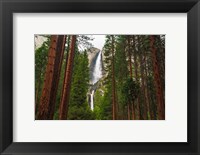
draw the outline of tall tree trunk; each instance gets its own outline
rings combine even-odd
[[[158,106],[154,104],[156,104],[156,100],[155,102],[154,99],[156,97],[153,97],[157,95],[154,94],[154,90],[151,89],[155,89],[151,87],[151,81],[149,81],[148,84],[149,84],[147,88],[148,89],[147,93],[148,92],[149,105],[150,115],[151,120],[156,120],[156,114],[157,116],[155,108]],[[146,74],[147,76],[145,77],[152,77],[151,73],[152,71],[152,69],[148,68],[152,66],[151,65],[152,61],[151,63],[152,60],[150,55],[150,62],[147,62],[146,67]]]
[[[162,44],[161,37],[159,36],[157,36],[158,44],[159,48],[157,50],[160,52],[158,53],[157,51],[157,56],[158,60],[157,60],[159,63],[159,67],[158,65],[159,69],[160,77],[161,81],[161,85],[163,89],[163,102],[165,102],[165,94],[164,96],[165,92],[165,49]]]
[[[40,104],[38,110],[37,119],[40,119],[45,120],[49,119],[49,110],[50,94],[52,86],[53,81],[54,65],[55,60],[56,56],[56,48],[58,36],[56,35],[52,35],[51,37],[51,41],[48,56],[48,61],[46,69],[45,77],[44,82],[44,84],[41,97],[40,100]]]
[[[118,119],[116,117],[116,97],[115,82],[115,72],[114,61],[115,63],[114,56],[114,37],[112,34],[111,38],[112,36],[112,50],[111,48],[112,56],[112,110],[113,120],[114,120]]]
[[[131,47],[130,42],[130,36],[128,36],[127,40],[128,38],[128,49],[129,61],[129,65],[130,75],[131,80],[132,78],[132,60],[131,53],[131,49],[130,45]]]
[[[147,72],[147,56],[145,51],[144,58],[144,67],[145,65],[144,69],[145,75],[144,74],[145,88],[145,95],[147,106],[147,113],[149,117],[149,119],[151,119],[150,110],[149,96],[147,82],[147,75],[148,77]]]
[[[68,57],[70,49],[70,42],[71,38],[69,34],[67,37],[67,45],[66,54],[65,61],[65,65],[64,69],[65,69],[64,75],[64,79],[66,78],[66,70],[68,62]],[[61,97],[63,96],[64,92],[64,80],[63,80],[62,88]]]
[[[70,51],[69,52],[67,64],[65,72],[64,86],[63,93],[61,99],[61,101],[59,111],[59,118],[60,120],[64,120],[67,119],[68,110],[70,94],[71,83],[73,67],[75,52],[76,36],[77,35],[72,35],[70,47]]]
[[[144,66],[143,55],[142,51],[143,53],[141,46],[140,48],[140,43],[138,49],[140,51],[139,55],[140,65],[140,72],[141,76],[142,90],[144,96],[143,99],[144,103],[143,101],[143,116],[144,120],[147,120],[147,106],[145,94],[145,90],[144,75]],[[141,40],[139,40],[143,38],[139,38],[139,35],[138,37],[138,43],[143,41]]]
[[[131,80],[133,78],[132,69],[132,61],[131,46],[131,36],[129,35],[127,39],[128,39],[128,50],[129,64],[130,76]],[[130,101],[131,111],[132,115],[132,119],[135,119],[135,112],[134,101]],[[133,44],[134,42],[134,37],[133,39]],[[132,95],[134,95],[133,93]]]
[[[51,91],[50,95],[49,112],[49,119],[53,119],[54,114],[55,110],[56,98],[60,76],[61,69],[63,60],[64,50],[65,50],[66,36],[62,35],[59,35],[58,38],[57,46],[56,50],[57,52],[57,56],[54,63],[54,67],[53,82]]]
[[[115,84],[115,89],[116,103],[116,119],[120,119],[119,112],[120,114],[120,110],[118,102],[118,98],[117,94],[116,83]]]
[[[135,120],[135,113],[134,102],[131,104],[132,108],[131,106],[132,112],[132,119]]]
[[[136,51],[137,53],[136,47],[135,36],[133,36],[133,47],[134,53],[133,51],[134,55],[134,65],[135,69],[134,67],[135,75],[135,79],[137,83],[139,83],[138,76],[138,66],[137,59],[137,55]],[[141,119],[140,114],[140,104],[139,95],[137,99],[136,98],[136,103],[138,111],[138,119],[140,120]]]
[[[160,120],[164,120],[165,118],[165,112],[163,98],[163,93],[161,83],[159,70],[158,65],[157,58],[156,56],[157,50],[155,46],[155,36],[151,35],[150,38],[150,45],[152,56],[153,65],[154,81],[156,90],[156,94],[158,107],[157,110],[158,108],[158,117]]]
[[[130,105],[128,103],[127,107],[128,119],[129,121],[130,119]]]

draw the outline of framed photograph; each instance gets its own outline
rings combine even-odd
[[[1,122],[0,150],[2,154],[129,154],[200,154],[200,129],[199,116],[200,110],[198,93],[200,87],[198,78],[200,77],[199,66],[200,57],[199,53],[200,2],[196,0],[180,0],[176,1],[166,0],[144,1],[130,0],[126,1],[118,0],[96,0],[92,1],[48,0],[0,0],[0,35],[0,92],[0,112]]]

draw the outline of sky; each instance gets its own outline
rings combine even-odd
[[[92,36],[92,38],[95,38],[91,41],[90,41],[93,45],[95,47],[101,50],[102,50],[103,47],[105,42],[105,35],[89,35],[87,36]]]

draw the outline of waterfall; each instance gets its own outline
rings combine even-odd
[[[91,107],[92,112],[94,108],[94,90],[92,90],[91,97],[91,106],[90,104]]]
[[[100,81],[99,80],[102,76],[102,62],[101,57],[102,59],[101,55],[102,51],[101,50],[98,54],[94,67],[93,73],[91,74],[93,74],[92,78],[92,82],[93,86],[96,82]],[[90,101],[90,107],[92,111],[94,108],[94,95],[95,89],[93,88],[90,95],[91,100]]]
[[[94,85],[102,76],[102,69],[101,54],[102,53],[101,50],[98,54],[95,64],[93,73],[92,84]]]

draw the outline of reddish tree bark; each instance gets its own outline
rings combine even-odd
[[[134,103],[131,104],[132,108],[131,106],[132,112],[132,118],[134,121],[135,117],[135,112]]]
[[[52,86],[53,80],[54,65],[56,54],[56,48],[58,36],[56,35],[52,35],[51,37],[51,41],[48,56],[48,62],[47,64],[45,76],[43,89],[42,90],[42,94],[40,100],[40,104],[38,110],[37,119],[41,119],[45,120],[49,118],[49,108],[50,94]]]
[[[128,103],[127,107],[128,119],[129,121],[130,119],[130,105]]]
[[[70,49],[70,42],[71,38],[69,34],[67,37],[67,43],[66,56],[65,61],[65,65],[64,69],[65,67],[64,79],[66,78],[66,70],[68,61],[68,57]],[[62,91],[61,96],[62,98],[64,91],[64,81],[63,82],[62,87]]]
[[[162,88],[160,77],[158,65],[157,59],[156,55],[157,51],[155,44],[155,36],[151,35],[150,38],[150,45],[152,56],[153,66],[154,80],[156,91],[157,105],[158,115],[158,119],[163,120],[165,119],[165,115],[164,102]]]
[[[70,94],[71,83],[73,67],[75,52],[76,39],[76,35],[72,35],[71,38],[70,48],[69,52],[68,59],[65,71],[65,77],[63,85],[64,85],[63,89],[63,93],[61,99],[61,101],[59,109],[59,118],[60,120],[64,120],[67,119],[68,111],[69,102]]]
[[[60,76],[61,69],[63,60],[64,50],[65,50],[66,36],[64,35],[59,35],[58,38],[56,52],[57,50],[56,56],[57,54],[54,64],[54,68],[53,81],[52,88],[50,94],[49,112],[49,119],[53,119],[54,114],[55,110],[56,98]]]

